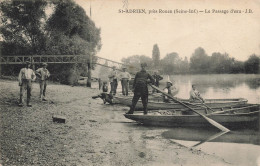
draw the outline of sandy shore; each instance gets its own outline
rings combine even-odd
[[[136,124],[132,121],[126,119],[123,115],[125,111],[122,106],[118,106],[104,105],[100,99],[94,100],[90,97],[98,94],[98,90],[84,87],[74,87],[63,85],[50,84],[47,88],[48,102],[43,102],[39,101],[39,87],[37,83],[33,84],[32,99],[32,107],[17,107],[19,92],[18,82],[12,81],[0,80],[0,133],[1,157],[0,164],[5,166],[14,165],[48,165],[89,166],[93,165],[98,166],[104,166],[145,165],[154,166],[183,165],[231,165],[219,157],[210,155],[198,150],[185,147],[177,143],[172,140],[163,138],[161,134],[169,129],[165,128],[151,128]],[[52,115],[61,115],[66,117],[66,124],[52,123]]]

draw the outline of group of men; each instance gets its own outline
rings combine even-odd
[[[45,95],[46,97],[47,80],[50,76],[50,72],[46,69],[47,65],[46,63],[43,63],[41,68],[38,68],[35,72],[30,68],[31,66],[31,62],[27,61],[26,62],[26,67],[22,68],[19,73],[18,79],[20,88],[20,96],[19,105],[20,107],[24,106],[24,95],[26,91],[27,93],[27,106],[30,107],[32,106],[30,102],[31,98],[32,82],[36,80],[36,75],[39,79],[40,89],[40,100],[45,101],[46,101]]]
[[[123,67],[122,69],[123,71],[119,73],[117,72],[119,71],[117,71],[115,66],[113,66],[112,70],[108,76],[111,88],[110,93],[112,95],[116,95],[118,84],[119,81],[121,81],[122,89],[122,94],[126,96],[128,96],[129,86],[129,82],[131,79],[131,74],[126,71],[126,67]]]
[[[47,64],[43,63],[41,68],[38,68],[35,72],[30,68],[31,64],[28,60],[26,63],[26,67],[21,69],[18,77],[20,89],[20,97],[19,106],[24,106],[24,99],[23,99],[25,91],[27,91],[27,106],[30,107],[32,106],[30,102],[31,96],[32,85],[32,81],[36,81],[36,74],[39,78],[40,90],[40,100],[46,101],[46,94],[47,80],[50,76],[50,73],[47,68]],[[142,101],[144,114],[147,114],[148,94],[148,84],[152,84],[158,87],[159,85],[159,81],[163,78],[156,73],[152,76],[146,71],[147,64],[142,62],[141,67],[141,71],[137,72],[134,79],[133,85],[133,89],[134,95],[132,100],[132,104],[129,111],[126,113],[133,114],[136,105],[140,97]],[[119,73],[117,72],[114,66],[113,69],[110,73],[108,77],[110,82],[111,88],[110,94],[111,96],[115,95],[119,79],[121,82],[123,95],[128,96],[129,82],[131,79],[131,75],[127,72],[125,67],[123,68],[123,72]],[[190,92],[190,101],[194,101],[198,100],[204,102],[204,99],[200,95],[200,94],[196,89],[195,85],[192,85],[192,89]],[[173,84],[169,79],[164,90],[164,91],[170,95],[171,95],[171,88]],[[105,82],[103,86],[103,91],[106,92],[108,91],[107,85]],[[168,103],[170,99],[164,96],[164,101]]]
[[[151,84],[158,86],[159,86],[159,81],[156,82],[156,77],[158,81],[159,80],[163,78],[151,76],[146,70],[147,65],[146,63],[142,63],[141,66],[141,71],[136,73],[134,81],[133,86],[134,95],[132,100],[132,104],[129,111],[128,110],[127,114],[133,114],[135,110],[135,107],[139,99],[141,98],[143,106],[144,115],[146,115],[148,111],[147,109],[148,99],[148,85]],[[196,85],[192,85],[192,89],[190,92],[190,99],[191,101],[195,101],[200,100],[198,101],[204,102],[204,100],[200,95],[199,90],[198,92],[195,86]],[[169,80],[168,80],[166,84],[166,87],[163,89],[164,91],[165,92],[171,96],[172,94],[171,90],[172,90],[173,83]],[[163,96],[164,103],[165,102],[169,102],[170,100],[167,96]]]

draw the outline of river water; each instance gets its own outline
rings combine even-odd
[[[175,86],[179,89],[179,93],[175,96],[182,98],[189,98],[189,93],[192,84],[195,84],[200,93],[203,98],[242,98],[246,98],[250,104],[251,103],[260,104],[260,75],[252,75],[238,74],[234,75],[226,74],[221,75],[183,75],[185,76],[178,75],[169,77],[171,81],[175,81]],[[228,162],[237,165],[253,165],[260,165],[260,131],[248,129],[244,130],[233,131],[222,135],[208,142],[202,143],[195,147],[207,153],[222,157]],[[162,133],[163,137],[168,139],[172,139],[176,142],[188,147],[191,147],[210,138],[219,132],[215,131],[201,129],[175,128]],[[167,78],[163,80],[165,82]]]
[[[159,128],[155,135],[161,134],[163,138],[168,139],[188,147],[192,147],[203,151],[209,154],[213,154],[222,158],[233,165],[254,166],[260,165],[260,132],[255,129],[238,130],[229,132],[224,134],[214,129],[174,128],[163,129]],[[233,98],[244,98],[248,100],[248,103],[260,104],[260,75],[231,74],[214,75],[179,75],[169,76],[170,80],[174,81],[174,85],[180,90],[176,97],[189,99],[189,93],[192,84],[195,84],[200,93],[203,98],[211,99],[218,98],[224,99]],[[160,86],[161,90],[165,85],[168,77],[164,75],[164,78],[161,82]],[[154,129],[154,127],[144,126],[139,127],[144,130]],[[118,89],[120,92],[121,86],[119,83]],[[137,127],[136,125],[132,125],[133,129]]]

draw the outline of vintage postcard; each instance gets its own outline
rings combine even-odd
[[[260,0],[221,0],[102,0],[21,0],[0,0],[0,166],[18,165],[119,166],[169,166],[174,165],[200,166],[205,165],[210,166],[223,165],[260,166]]]

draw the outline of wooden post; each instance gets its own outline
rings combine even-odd
[[[0,50],[0,77],[2,76],[2,72],[1,68],[2,70],[2,64],[1,66],[2,58],[1,60],[2,54],[1,50],[2,46],[2,42],[1,41]]]
[[[91,87],[91,77],[92,63],[92,55],[89,55],[88,69],[88,75],[87,73],[88,77],[87,82],[87,87]]]
[[[1,58],[1,51],[0,53],[0,76],[1,78],[2,74],[1,70],[2,72],[1,68],[2,70],[1,66],[2,68],[1,61],[2,61]]]
[[[33,71],[35,71],[35,62],[34,64],[33,54],[31,57],[31,62]]]

